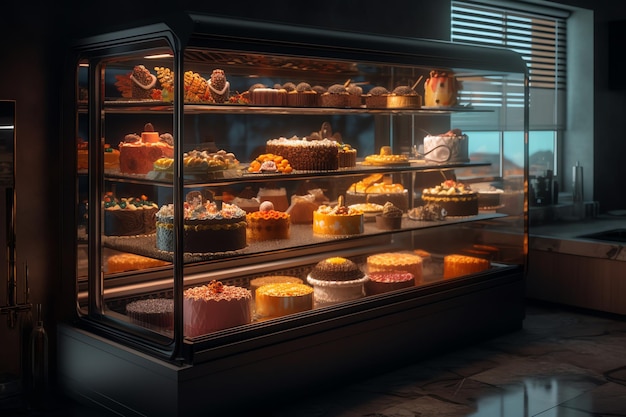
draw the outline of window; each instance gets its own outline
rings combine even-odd
[[[559,136],[565,128],[566,55],[566,24],[567,12],[518,2],[506,2],[456,1],[452,0],[451,41],[512,49],[520,54],[528,65],[529,83],[529,156],[530,175],[544,175],[548,169],[556,173],[558,153],[557,145]],[[490,108],[500,113],[500,118],[509,118],[506,126],[510,129],[510,121],[520,109],[524,86],[509,84],[504,80],[493,79],[499,87],[493,91],[473,92],[478,98],[470,97],[465,98],[477,107]],[[484,158],[484,152],[497,150],[501,161],[500,166],[505,166],[505,161],[519,159],[520,149],[506,149],[506,135],[514,135],[515,131],[506,132],[495,126],[487,126],[490,132],[474,130],[471,139],[478,138],[470,150]],[[452,122],[456,125],[465,126],[463,116],[453,116]],[[463,130],[473,130],[471,125]]]

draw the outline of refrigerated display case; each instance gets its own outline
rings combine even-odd
[[[441,349],[449,349],[504,331],[521,328],[527,248],[527,118],[528,100],[526,66],[520,56],[511,51],[426,40],[377,36],[188,14],[169,21],[96,36],[76,42],[68,84],[74,111],[67,119],[63,156],[72,163],[64,172],[71,189],[63,199],[67,209],[63,276],[73,290],[67,297],[70,319],[59,330],[59,376],[67,392],[129,415],[186,415],[226,409],[239,399],[260,399],[275,391],[296,392],[330,379],[340,382],[410,363]],[[409,287],[372,295],[361,288],[358,296],[328,304],[314,297],[310,307],[272,318],[258,315],[251,297],[249,319],[222,329],[192,334],[184,324],[201,317],[184,309],[186,291],[214,282],[247,290],[256,277],[291,276],[309,285],[308,275],[318,262],[331,258],[349,259],[368,277],[368,256],[396,252],[420,256],[422,277]],[[311,222],[289,225],[289,238],[255,241],[247,237],[244,246],[189,252],[187,212],[193,196],[205,199],[217,211],[237,202],[250,201],[262,190],[278,195],[288,207],[297,196],[324,195],[316,206],[343,206],[363,181],[400,185],[402,219],[399,228],[383,229],[366,214],[357,233],[333,235],[314,233]],[[332,136],[334,143],[357,151],[357,163],[348,167],[259,172],[254,162],[271,139],[296,137],[317,140]],[[498,191],[499,201],[470,214],[425,220],[419,217],[424,190],[452,180],[478,189],[486,184]],[[289,95],[290,86],[359,87],[362,93],[353,104],[327,105],[320,102],[258,101],[251,87],[261,85],[268,94]],[[153,139],[167,150],[147,170],[111,163],[110,156],[152,128],[159,133]],[[447,155],[455,151],[447,146],[440,160],[424,152],[425,135],[463,130],[469,143],[492,144],[492,148],[471,150],[467,161],[454,162]],[[424,83],[436,71],[452,75],[459,86],[457,104],[428,106],[424,102]],[[412,86],[422,101],[399,107],[372,107],[365,98],[379,85],[391,92],[398,86]],[[444,279],[444,259],[453,253],[489,261],[485,270]],[[138,321],[129,311],[131,303],[150,299],[167,304],[167,322]],[[142,214],[139,227],[127,233],[112,231],[111,206],[128,210],[134,201]],[[173,211],[166,248],[155,211],[169,205]],[[112,258],[139,254],[141,262],[124,270],[113,269]],[[479,138],[487,132],[517,132],[492,143]],[[394,162],[372,163],[368,156],[390,153]],[[199,169],[187,160],[194,152],[205,156]],[[380,205],[399,196],[382,193]],[[520,158],[507,158],[508,149],[518,149]],[[214,166],[206,160],[218,156],[220,161]]]

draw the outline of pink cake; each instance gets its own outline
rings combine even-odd
[[[251,294],[250,290],[240,287],[224,285],[217,281],[212,281],[208,285],[185,289],[183,303],[184,327],[184,334],[188,337],[193,337],[249,323],[251,322]]]

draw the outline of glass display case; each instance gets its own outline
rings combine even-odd
[[[149,414],[154,410],[168,410],[171,415],[200,412],[207,383],[212,387],[212,410],[239,396],[243,384],[252,397],[277,389],[297,389],[332,376],[361,375],[372,361],[378,369],[395,366],[425,353],[521,326],[527,246],[527,109],[526,64],[511,51],[431,41],[328,31],[190,14],[172,21],[98,36],[77,42],[72,80],[74,109],[63,154],[73,165],[74,201],[64,201],[69,208],[64,246],[74,249],[66,279],[73,281],[74,318],[60,329],[60,375],[68,391],[111,407]],[[131,393],[148,385],[164,395],[142,401]],[[256,372],[273,372],[270,381],[241,383],[241,377]],[[516,132],[492,143],[471,131]],[[388,225],[395,212],[397,225]]]

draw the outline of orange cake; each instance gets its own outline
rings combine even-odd
[[[307,277],[307,282],[314,286],[314,298],[317,305],[331,304],[360,298],[364,296],[364,285],[369,279],[367,275],[363,273],[356,263],[348,259],[341,257],[331,257],[318,262]]]
[[[313,309],[313,288],[307,285],[300,283],[293,283],[284,282],[263,285],[256,290],[255,294],[256,314],[261,318],[268,319],[309,310]]]
[[[104,168],[106,171],[119,169],[119,158],[120,154],[119,150],[111,148],[109,144],[104,144],[103,162]],[[88,169],[89,163],[88,143],[79,138],[77,153],[77,169],[81,170]]]
[[[445,71],[433,70],[430,74],[429,78],[425,80],[424,89],[425,94],[424,96],[425,106],[432,107],[448,107],[456,105],[457,101],[457,94],[459,87],[457,80],[451,73]]]
[[[391,202],[403,211],[407,211],[409,206],[409,194],[407,189],[400,183],[394,183],[391,175],[373,174],[351,185],[346,192],[346,203],[351,206],[356,204],[371,203],[383,205],[387,202]]]
[[[447,216],[469,216],[478,214],[478,194],[465,184],[451,180],[447,180],[437,186],[429,188],[423,190],[421,198],[425,204],[436,204],[445,210]]]
[[[213,281],[206,285],[190,288],[184,291],[183,303],[184,333],[186,337],[193,337],[232,327],[246,324],[251,322],[251,292],[247,289],[241,287],[225,285],[218,281]]]
[[[340,202],[337,206],[332,207],[328,205],[320,205],[317,210],[313,213],[313,233],[321,235],[355,235],[363,233],[363,213],[357,210],[348,208]]]
[[[443,278],[447,279],[461,276],[478,272],[489,269],[490,265],[489,260],[476,257],[456,254],[452,254],[444,257],[443,270]]]
[[[170,264],[169,262],[130,253],[123,253],[110,256],[107,258],[108,273],[115,273],[132,270],[137,270],[168,265]]]
[[[131,302],[126,305],[126,313],[131,321],[141,326],[155,330],[173,330],[174,314],[174,299],[155,298],[153,299],[144,299]]]
[[[290,215],[285,212],[274,210],[274,204],[268,201],[260,203],[259,211],[246,214],[247,228],[247,239],[251,241],[262,241],[280,239],[288,239],[290,236]]]
[[[389,271],[387,272],[374,272],[369,274],[369,280],[365,284],[366,295],[373,295],[415,286],[415,280],[413,274],[403,271]]]
[[[120,172],[127,174],[146,174],[152,170],[154,162],[163,157],[173,157],[173,138],[168,132],[158,136],[158,140],[154,141],[155,137],[153,129],[149,123],[145,127],[141,136],[136,134],[130,134],[126,135],[123,142],[119,144],[120,160]],[[147,141],[141,138],[145,136]]]
[[[396,271],[403,271],[411,273],[414,277],[416,285],[423,281],[423,262],[421,257],[414,254],[402,252],[388,252],[368,256],[366,261],[368,273]]]
[[[267,276],[255,278],[250,281],[250,289],[253,297],[255,297],[256,291],[258,288],[264,285],[270,284],[283,283],[300,284],[304,283],[302,279],[293,276],[275,275]]]

